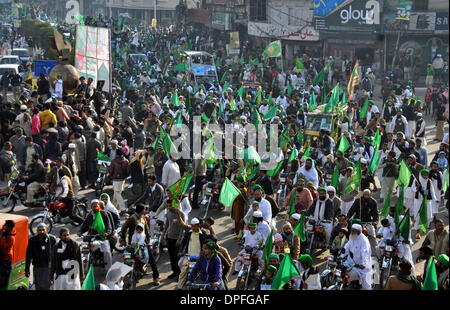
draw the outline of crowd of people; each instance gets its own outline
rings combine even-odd
[[[80,225],[75,233],[92,235],[103,234],[98,242],[108,270],[113,262],[110,238],[121,227],[121,243],[142,245],[145,250],[145,263],[151,266],[154,284],[159,286],[161,277],[150,247],[146,247],[157,219],[162,219],[165,225],[164,234],[172,272],[168,278],[177,281],[178,290],[196,283],[210,284],[215,289],[229,289],[228,276],[239,272],[242,255],[233,260],[214,232],[214,218],[191,217],[191,210],[200,209],[202,188],[206,182],[217,179],[219,184],[230,180],[240,192],[231,205],[232,232],[245,251],[250,250],[257,258],[263,277],[261,284],[272,285],[288,259],[295,264],[299,274],[279,288],[298,290],[314,289],[311,280],[319,271],[313,264],[314,254],[308,250],[310,240],[297,232],[312,220],[324,226],[324,247],[346,256],[350,252],[355,266],[349,274],[349,281],[357,280],[363,289],[374,289],[374,264],[378,264],[385,242],[396,240],[401,260],[399,273],[390,277],[385,289],[421,289],[426,274],[416,277],[411,246],[424,237],[419,259],[436,261],[440,289],[448,289],[448,234],[439,216],[441,205],[448,209],[448,173],[449,135],[443,131],[448,115],[448,86],[444,81],[439,54],[427,73],[427,93],[423,99],[415,95],[415,86],[411,78],[394,72],[381,79],[381,105],[376,104],[375,86],[378,81],[367,60],[360,67],[362,75],[350,100],[346,84],[355,67],[356,58],[312,57],[306,53],[297,56],[298,62],[286,70],[279,70],[273,58],[262,60],[262,51],[245,47],[240,57],[231,58],[215,48],[216,42],[190,29],[135,27],[125,27],[117,34],[113,33],[113,81],[112,94],[90,78],[80,77],[79,85],[73,94],[65,93],[60,76],[53,85],[45,75],[39,76],[37,89],[25,88],[16,89],[18,100],[14,101],[6,95],[13,78],[2,78],[0,156],[2,191],[9,191],[8,183],[15,168],[23,175],[27,184],[27,207],[33,207],[33,198],[42,183],[48,183],[48,189],[68,205],[71,219]],[[67,280],[67,260],[81,261],[80,244],[71,239],[69,228],[60,229],[58,242],[42,223],[28,243],[26,273],[29,277],[32,263],[35,289],[80,289],[87,272],[81,268],[76,282]],[[196,116],[202,119],[201,131],[209,134],[208,124],[231,125],[238,133],[236,137],[224,135],[222,142],[236,147],[233,159],[218,153],[212,158],[189,159],[178,156],[166,143],[166,135],[178,124],[186,125],[190,132],[177,133],[182,142],[178,149],[187,148],[191,158],[196,156],[187,137],[193,135]],[[186,50],[210,51],[214,56],[219,79],[196,85],[189,73],[173,70],[182,61]],[[99,154],[109,158],[108,177],[113,193],[111,198],[105,193],[91,201],[91,210],[84,219],[73,212],[73,199],[83,190],[96,188]],[[263,125],[268,137],[278,135],[279,144],[276,150],[271,149],[257,162],[237,156],[249,148],[249,144],[239,148],[238,139],[246,140],[248,124]],[[332,130],[321,129],[318,136],[307,136],[307,113],[318,110],[327,106],[336,123]],[[14,239],[14,225],[8,222],[0,235],[1,273],[7,272],[11,245]],[[437,154],[427,152],[426,125],[424,115],[432,114],[436,122],[436,139],[440,144]],[[177,195],[169,188],[191,172],[194,191]],[[99,289],[123,289],[123,278],[111,271]],[[398,221],[410,216],[411,224],[409,237],[398,236]],[[118,21],[87,19],[86,24],[107,26]],[[104,230],[100,232],[92,226],[99,211],[103,220]],[[261,168],[260,163],[275,160],[278,166],[271,170]],[[19,30],[13,34],[13,43],[26,41]],[[197,256],[197,261],[192,270],[188,268],[188,256]],[[410,173],[406,184],[399,181],[406,168]],[[145,53],[146,59],[127,57],[131,53]],[[400,209],[393,205],[398,195],[404,202]],[[283,186],[289,188],[284,197],[276,193]],[[260,87],[242,87],[245,82],[259,83]],[[424,230],[422,206],[424,201],[427,215]],[[281,228],[277,229],[277,215],[283,217]],[[204,133],[201,141],[207,143],[210,137]],[[270,125],[278,125],[277,133],[270,130]],[[284,173],[289,181],[281,182],[280,175]],[[436,79],[428,79],[433,69]],[[378,202],[372,194],[379,191]],[[344,138],[348,145],[342,148]]]

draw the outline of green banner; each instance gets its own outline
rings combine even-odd
[[[23,260],[13,265],[10,274],[8,284],[8,290],[16,290],[20,288],[30,289],[29,288],[29,280],[25,275],[25,260]]]
[[[410,19],[410,14],[412,9],[413,1],[411,0],[399,0],[398,3],[397,9],[396,20],[402,20],[409,21]]]

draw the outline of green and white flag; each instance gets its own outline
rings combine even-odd
[[[262,55],[264,60],[265,60],[270,57],[281,57],[282,53],[281,45],[281,41],[278,40],[278,41],[271,42],[266,48],[263,53]]]
[[[227,208],[231,207],[233,203],[237,196],[241,194],[240,190],[227,178],[226,178],[221,190],[219,197],[219,202],[223,204]]]

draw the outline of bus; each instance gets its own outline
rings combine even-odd
[[[197,86],[203,84],[208,83],[212,84],[214,81],[218,81],[217,69],[216,68],[214,58],[211,54],[201,51],[184,51],[184,57],[186,57],[187,69],[186,67],[187,79],[192,82]]]

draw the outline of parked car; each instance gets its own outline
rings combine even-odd
[[[14,48],[11,53],[11,55],[15,55],[19,57],[22,63],[22,65],[26,66],[30,64],[31,62],[31,58],[28,49],[24,48]]]
[[[20,57],[16,55],[4,55],[0,61],[0,64],[13,64],[22,65],[22,63]]]

